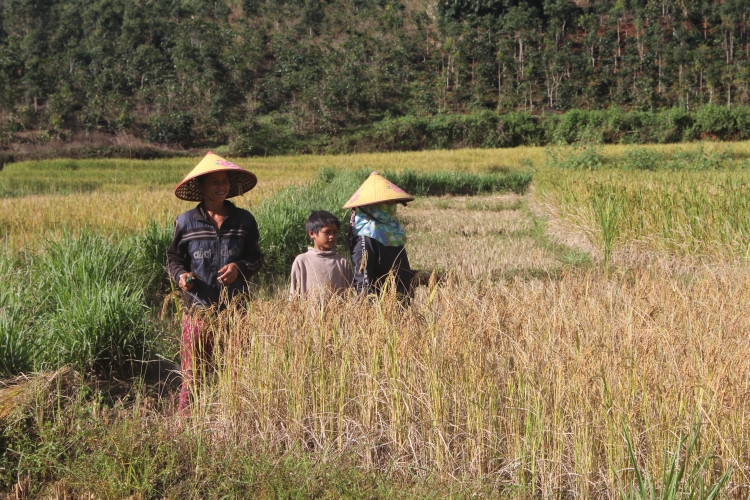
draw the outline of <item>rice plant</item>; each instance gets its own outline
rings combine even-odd
[[[295,256],[305,251],[310,242],[304,228],[307,219],[312,211],[326,210],[338,216],[342,223],[339,250],[346,251],[345,243],[349,219],[347,210],[341,208],[360,185],[360,176],[352,172],[324,171],[317,180],[308,185],[288,187],[260,204],[253,212],[258,222],[260,233],[260,242],[264,255],[264,271],[271,274],[287,275]]]
[[[527,170],[512,170],[505,172],[472,173],[464,172],[445,172],[421,173],[411,170],[405,170],[400,172],[383,172],[387,178],[411,194],[417,196],[466,195],[472,195],[497,192],[513,192],[519,194],[525,193],[532,179],[533,173]]]
[[[614,192],[603,190],[603,192],[599,192],[594,195],[591,202],[591,207],[600,230],[603,245],[604,263],[608,266],[611,261],[613,247],[619,235],[619,224],[622,211],[622,204]]]
[[[603,166],[604,158],[601,146],[596,144],[576,144],[570,147],[564,146],[550,147],[546,149],[546,161],[545,166],[552,168],[560,168],[574,170],[597,170]]]
[[[15,297],[9,299],[6,294],[11,294],[16,291],[6,291],[0,298],[0,375],[16,375],[33,369],[38,353],[37,339],[30,335],[29,326],[32,321],[29,313]]]
[[[720,256],[725,258],[744,256],[750,243],[750,220],[747,215],[750,204],[749,186],[750,175],[746,170],[680,171],[627,171],[609,170],[592,173],[570,172],[564,178],[546,170],[536,175],[538,192],[555,205],[563,216],[589,234],[601,234],[602,221],[598,210],[587,213],[581,207],[598,206],[604,208],[602,193],[610,193],[620,208],[609,214],[619,213],[616,226],[620,241],[626,245],[636,245],[672,255],[691,255],[716,258]]]
[[[628,170],[647,170],[651,171],[662,170],[718,170],[739,167],[743,167],[746,163],[739,163],[734,161],[729,153],[723,149],[715,147],[707,148],[703,143],[696,147],[688,149],[677,148],[671,152],[661,152],[654,148],[636,147],[625,151],[622,157],[611,162],[614,168],[622,168]]]
[[[253,296],[210,318],[206,325],[218,345],[212,375],[201,381],[189,425],[174,425],[171,396],[133,398],[104,409],[101,397],[84,388],[75,403],[51,418],[44,397],[0,437],[0,490],[10,491],[23,473],[38,483],[99,496],[278,496],[288,484],[302,485],[288,495],[347,496],[357,485],[394,484],[391,495],[422,484],[421,496],[469,495],[523,498],[694,498],[741,497],[750,488],[745,413],[748,276],[746,258],[750,244],[748,173],[735,161],[749,149],[733,144],[730,163],[708,168],[620,168],[625,147],[602,147],[598,169],[537,168],[532,194],[450,199],[421,198],[403,213],[413,230],[409,257],[431,266],[439,262],[462,273],[419,290],[408,307],[388,293],[364,301],[352,296],[322,305]],[[166,179],[158,190],[112,193],[109,183],[92,193],[1,200],[0,227],[32,241],[21,253],[10,250],[0,258],[0,370],[3,376],[68,363],[85,372],[117,368],[133,357],[147,359],[165,327],[155,320],[155,306],[167,288],[162,262],[172,225],[148,222],[155,212],[161,222],[188,204],[172,203]],[[252,209],[259,221],[272,285],[308,243],[302,226],[311,209],[328,209],[347,221],[341,206],[372,169],[387,173],[396,184],[410,182],[426,192],[483,185],[453,174],[425,175],[439,168],[480,174],[501,163],[519,171],[530,154],[540,166],[544,150],[526,148],[508,151],[463,151],[377,155],[254,159],[255,164],[281,178]],[[590,236],[613,267],[561,265],[553,247],[578,249],[578,233],[557,225],[558,216]],[[677,268],[621,264],[621,248],[663,252]],[[694,407],[710,425],[691,429]],[[683,256],[700,256],[708,265],[689,266]],[[672,159],[680,146],[652,148]],[[33,221],[15,214],[20,207],[36,213]],[[168,174],[178,178],[190,167],[186,163]],[[388,495],[368,488],[366,497]],[[323,469],[343,472],[332,480]],[[261,199],[245,197],[242,207]],[[315,179],[316,168],[330,166]]]
[[[641,475],[660,470],[675,435],[691,425],[693,408],[701,408],[713,421],[700,440],[718,456],[707,467],[694,430],[680,445],[679,459],[668,462],[666,479],[652,481],[656,491],[676,490],[684,497],[698,498],[701,491],[725,491],[725,474],[735,467],[750,472],[742,459],[748,451],[744,437],[742,382],[749,365],[739,346],[745,342],[745,323],[729,320],[732,314],[740,314],[747,298],[746,277],[724,267],[719,273],[704,272],[687,282],[660,270],[615,272],[605,278],[597,271],[567,273],[548,287],[537,282],[469,283],[452,276],[447,283],[422,290],[407,309],[389,292],[371,302],[348,297],[325,304],[260,300],[206,319],[209,331],[223,348],[214,361],[215,377],[197,391],[194,418],[251,446],[278,453],[300,449],[320,457],[353,456],[355,466],[406,477],[416,472],[423,476],[484,479],[499,487],[515,488],[520,498],[568,496],[600,499],[630,481],[634,453]],[[629,445],[620,430],[623,422],[639,437]],[[726,398],[736,402],[730,411],[721,409]],[[711,370],[701,361],[710,350]],[[726,302],[728,290],[735,290],[734,301]],[[717,307],[727,322],[716,321]],[[688,445],[696,452],[685,458]]]

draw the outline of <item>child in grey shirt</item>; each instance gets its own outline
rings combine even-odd
[[[311,214],[306,224],[306,230],[313,243],[313,247],[309,248],[308,252],[297,256],[292,266],[290,296],[313,297],[333,292],[339,292],[351,287],[353,278],[352,270],[348,260],[334,251],[341,222],[332,213],[325,211],[318,211]]]

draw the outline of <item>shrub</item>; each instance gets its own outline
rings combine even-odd
[[[725,151],[716,149],[706,149],[702,144],[698,147],[690,150],[685,150],[679,149],[674,152],[667,163],[667,168],[674,170],[716,170],[728,168],[732,164],[732,159]]]
[[[579,141],[581,131],[587,127],[587,111],[575,109],[566,113],[560,118],[553,131],[552,136],[553,143],[560,144],[572,144]]]
[[[629,170],[657,170],[666,160],[663,156],[655,151],[648,149],[639,147],[635,147],[626,151],[622,160],[622,167]]]
[[[732,108],[731,112],[732,120],[733,118],[736,134],[735,140],[745,140],[750,139],[750,107],[746,106],[740,106]]]
[[[605,111],[603,119],[604,121],[604,130],[602,134],[602,142],[607,143],[617,143],[621,142],[623,135],[623,124],[626,113],[621,107],[613,106]]]
[[[621,108],[614,106],[606,110],[591,110],[575,109],[563,114],[548,114],[540,117],[518,112],[503,114],[485,110],[468,114],[439,114],[432,116],[407,116],[387,119],[358,128],[348,135],[334,138],[327,146],[327,150],[334,153],[357,151],[408,151],[428,149],[475,147],[481,148],[552,144],[557,145],[582,143],[591,144],[631,144],[674,143],[708,136],[723,138],[750,138],[750,107],[738,106],[730,110],[716,106],[692,112],[677,107],[656,111],[625,111]]]
[[[596,170],[603,166],[603,158],[600,146],[577,144],[571,147],[559,147],[548,148],[546,152],[547,159],[546,164],[551,167],[569,169],[579,169]]]
[[[691,135],[695,138],[715,137],[721,139],[728,139],[735,133],[736,129],[732,114],[728,108],[721,106],[712,105],[702,106],[695,114],[693,129]]]
[[[531,115],[524,113],[511,112],[507,114],[502,115],[497,125],[496,131],[498,138],[495,143],[495,147],[515,147],[525,145],[538,145],[543,143],[543,130],[539,123],[533,119]]]
[[[664,143],[676,143],[683,140],[687,131],[692,125],[692,117],[684,108],[672,108],[661,113],[665,120],[666,126],[661,135],[659,142]]]
[[[729,154],[722,150],[713,148],[706,148],[701,145],[696,148],[688,149],[677,149],[670,154],[662,153],[646,148],[633,148],[626,151],[622,157],[614,161],[613,167],[629,170],[717,170],[731,168],[734,162]]]
[[[229,149],[233,155],[244,157],[286,153],[295,151],[299,146],[292,127],[283,117],[274,115],[272,116],[265,116],[237,126],[231,137],[229,144]]]

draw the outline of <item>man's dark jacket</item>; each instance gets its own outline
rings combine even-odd
[[[258,225],[252,214],[246,210],[238,208],[230,202],[224,201],[230,211],[218,231],[202,203],[192,210],[186,212],[177,217],[173,240],[167,251],[167,266],[170,277],[177,283],[183,273],[192,271],[198,277],[193,282],[193,288],[184,294],[190,306],[206,307],[219,302],[222,290],[226,288],[228,300],[240,293],[247,292],[247,280],[259,270],[263,261],[263,256],[260,250]],[[218,282],[218,270],[230,262],[237,263],[240,273],[234,282],[226,286]]]

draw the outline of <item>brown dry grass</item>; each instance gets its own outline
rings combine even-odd
[[[750,489],[748,406],[747,309],[750,274],[747,269],[726,268],[719,272],[680,276],[653,270],[633,271],[604,275],[597,271],[565,273],[558,281],[517,281],[492,284],[449,281],[446,285],[422,290],[406,310],[392,296],[376,302],[348,300],[330,303],[323,310],[311,304],[257,301],[213,319],[212,332],[228,342],[217,363],[218,382],[200,393],[195,413],[213,430],[276,452],[302,448],[325,457],[356,453],[362,467],[420,475],[432,474],[466,480],[478,477],[513,489],[522,498],[559,496],[609,498],[634,479],[622,429],[626,426],[635,440],[639,465],[658,477],[667,448],[673,449],[677,434],[686,434],[694,417],[703,422],[702,454],[717,456],[705,473],[707,481],[728,469],[734,469],[732,488],[738,498]]]
[[[517,269],[536,270],[550,270],[558,266],[554,254],[548,249],[540,247],[534,233],[531,215],[525,207],[528,197],[515,195],[494,195],[477,197],[453,197],[420,199],[411,206],[399,210],[409,236],[408,245],[409,257],[414,267],[424,269],[450,270],[463,277],[474,278],[497,276]]]

